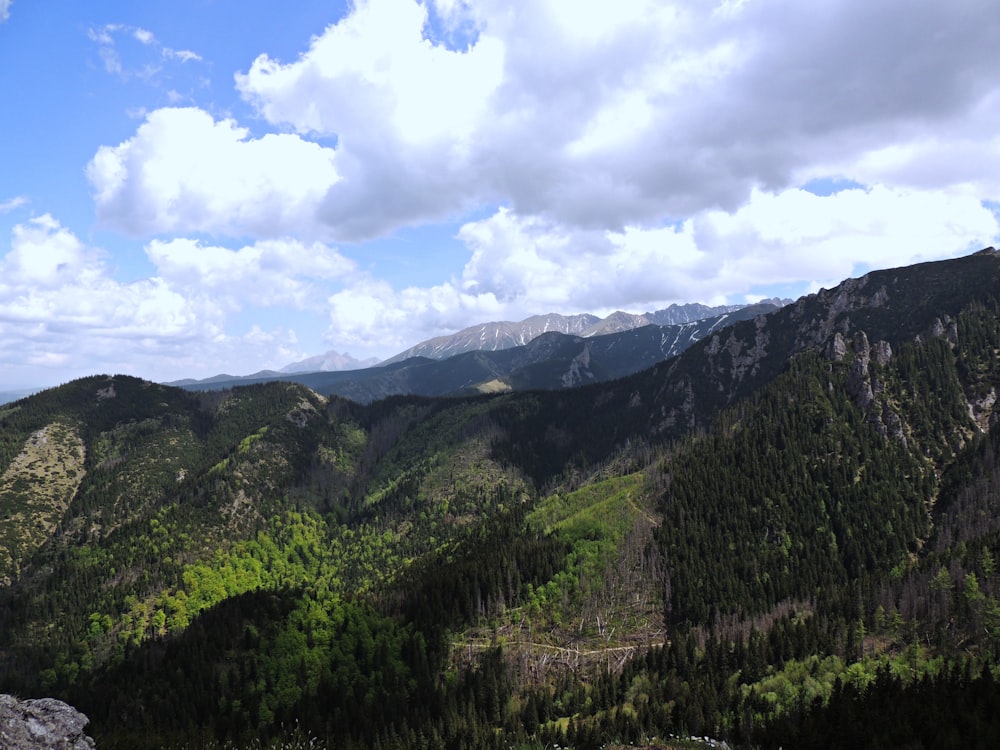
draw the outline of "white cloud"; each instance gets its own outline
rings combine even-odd
[[[333,151],[290,134],[268,134],[256,140],[230,119],[215,121],[210,114],[195,108],[166,108],[151,112],[132,138],[115,147],[102,146],[87,167],[100,221],[135,234],[167,232],[200,232],[273,237],[294,233],[300,236],[323,234],[315,216],[317,203],[338,178]]]
[[[217,331],[222,320],[217,310],[187,299],[185,295],[154,278],[121,285],[110,277],[101,252],[85,247],[78,238],[47,214],[13,228],[10,250],[0,257],[0,381],[47,385],[99,371],[130,372],[154,376],[159,368],[171,366],[174,356],[199,338]]]
[[[98,53],[104,65],[106,72],[117,75],[123,75],[123,68],[121,60],[115,45],[113,34],[121,28],[116,25],[108,25],[103,27],[88,29],[88,37],[98,44]]]
[[[106,71],[126,79],[136,76],[150,81],[161,73],[161,61],[166,60],[176,60],[182,63],[193,61],[202,61],[202,57],[193,51],[184,49],[178,50],[165,46],[158,40],[153,32],[144,28],[122,24],[107,24],[102,26],[89,28],[87,32],[89,38],[98,45],[98,52]],[[117,42],[118,37],[132,40],[154,54],[150,59],[148,51],[141,59],[141,65],[138,61],[126,66]]]
[[[9,10],[12,4],[13,4],[13,0],[0,0],[0,23],[1,23],[9,19]]]
[[[786,0],[708,4],[688,0],[666,3],[648,0],[522,3],[456,0],[357,0],[344,18],[315,37],[300,58],[285,63],[263,54],[235,78],[238,90],[269,126],[286,132],[253,141],[232,119],[215,122],[206,114],[154,113],[130,142],[101,149],[92,166],[101,217],[138,234],[168,231],[274,236],[293,233],[338,240],[364,240],[410,224],[458,218],[504,204],[518,217],[536,216],[570,228],[621,231],[627,226],[652,226],[714,208],[737,210],[757,189],[776,193],[820,175],[839,174],[859,181],[925,189],[983,190],[995,197],[1000,153],[996,133],[1000,84],[986,50],[1000,44],[1000,15],[990,0],[958,0],[950,5],[889,0],[877,3],[833,2],[816,7]],[[163,157],[213,165],[208,176],[163,175]],[[276,165],[265,139],[276,138],[295,168]],[[267,195],[245,212],[233,195]],[[159,172],[166,191],[147,184],[146,172]],[[292,190],[291,172],[304,174],[302,190]],[[239,169],[241,180],[223,180],[225,169]],[[238,154],[235,164],[214,154]]]
[[[155,43],[155,37],[153,33],[143,28],[133,28],[132,34],[136,40],[145,45],[151,45]]]
[[[49,215],[42,215],[29,223],[15,226],[13,232],[12,250],[2,259],[2,282],[5,287],[16,284],[46,287],[60,286],[64,282],[86,274],[91,263],[82,244],[70,231],[62,228],[56,220]]]
[[[23,196],[18,196],[4,201],[0,201],[0,214],[2,214],[10,212],[28,204],[29,202],[27,198]]]
[[[224,332],[226,315],[254,304],[307,308],[328,297],[331,345],[388,355],[424,338],[488,319],[517,319],[533,313],[653,309],[671,302],[741,300],[766,284],[837,281],[862,269],[955,255],[998,240],[997,217],[981,201],[1000,201],[1000,81],[985,50],[1000,46],[1000,14],[991,0],[958,0],[950,5],[892,0],[807,4],[778,0],[572,2],[555,0],[511,4],[497,0],[357,0],[344,18],[315,37],[298,59],[282,62],[263,54],[235,78],[237,90],[258,114],[254,136],[234,118],[219,119],[203,109],[165,108],[147,113],[131,139],[99,148],[87,169],[101,223],[138,236],[163,235],[145,246],[164,289],[192,289],[188,302],[204,306],[218,342],[291,341],[295,333],[285,326],[250,328],[243,337]],[[360,271],[324,243],[384,236],[403,226],[473,216],[458,233],[469,252],[464,268],[435,285],[400,288]],[[181,62],[197,56],[161,46],[151,31],[109,25],[91,32],[112,65],[127,42]],[[795,187],[831,176],[870,186],[819,198]],[[238,237],[239,250],[215,245],[221,236]],[[176,239],[201,233],[213,240]]]
[[[0,321],[35,324],[53,330],[79,326],[90,330],[113,331],[119,336],[147,336],[168,337],[186,334],[202,311],[190,309],[183,296],[166,287],[160,280],[152,279],[125,285],[117,283],[108,276],[101,253],[87,247],[71,232],[48,214],[14,227],[10,249],[0,260]]]
[[[510,308],[499,303],[491,294],[466,294],[454,283],[447,283],[428,288],[411,287],[398,291],[383,281],[368,277],[329,297],[330,323],[326,339],[336,346],[365,351],[376,356],[388,356],[425,338],[455,331],[476,321],[495,320]]]
[[[336,135],[344,179],[327,196],[322,217],[342,233],[361,236],[388,231],[404,222],[435,219],[463,209],[470,203],[508,202],[518,215],[544,215],[573,226],[612,229],[717,207],[738,208],[757,186],[776,191],[800,183],[800,175],[827,163],[853,159],[892,146],[919,144],[940,128],[956,126],[1000,90],[991,62],[979,50],[992,48],[1000,34],[1000,14],[984,0],[960,0],[961,8],[889,0],[880,4],[830,3],[819,9],[788,2],[730,3],[716,10],[699,3],[584,3],[555,0],[530,4],[439,2],[433,7],[450,24],[467,19],[480,32],[467,51],[453,51],[429,42],[426,10],[410,0],[369,0],[314,40],[302,58],[285,65],[262,55],[238,81],[239,88],[269,122],[305,133]],[[942,173],[934,187],[995,178],[990,165],[963,158],[963,169]],[[905,164],[916,172],[930,158],[916,147],[905,152]],[[994,129],[983,128],[966,150],[995,140]]]
[[[354,264],[333,249],[319,243],[307,245],[290,239],[267,240],[236,250],[215,246],[206,246],[196,240],[175,239],[168,241],[153,240],[146,248],[146,254],[157,268],[158,275],[176,288],[200,290],[204,293],[228,300],[228,306],[238,308],[248,305],[290,305],[301,308],[317,305],[323,298],[316,283],[340,280],[354,270]]]
[[[738,302],[747,299],[755,289],[784,283],[797,284],[805,294],[808,279],[827,286],[868,268],[892,267],[970,252],[1000,240],[1000,218],[973,198],[936,191],[896,190],[880,186],[845,190],[824,198],[796,188],[774,194],[755,191],[746,205],[732,213],[716,209],[701,212],[677,227],[647,229],[631,226],[620,232],[568,228],[551,221],[521,217],[506,208],[486,219],[466,224],[458,234],[472,252],[460,278],[429,288],[395,289],[372,278],[331,296],[330,343],[387,356],[421,340],[485,320],[516,320],[541,312],[592,312],[605,315],[619,308],[634,312],[655,310],[674,302]]]
[[[424,38],[423,33],[427,18],[426,8],[409,0],[371,0],[357,3],[352,14],[313,40],[309,50],[295,63],[285,66],[264,54],[256,59],[247,74],[236,75],[238,88],[271,123],[292,125],[300,133],[337,134],[341,140],[352,139],[371,127],[381,136],[391,136],[393,148],[438,146],[447,141],[461,140],[483,124],[481,120],[502,73],[503,49],[497,40],[483,38],[467,52],[451,51]]]
[[[88,246],[48,214],[13,227],[9,249],[0,255],[0,382],[53,384],[71,377],[101,372],[123,372],[161,380],[215,374],[204,369],[228,367],[235,375],[253,372],[264,366],[277,367],[302,356],[295,331],[281,324],[249,323],[245,332],[239,333],[231,316],[234,311],[266,304],[298,304],[315,295],[317,304],[325,297],[309,287],[308,278],[331,280],[350,269],[346,261],[327,248],[269,241],[236,251],[201,247],[179,241],[150,245],[150,258],[160,263],[158,275],[123,284],[114,279],[106,254]],[[242,284],[243,297],[236,298]]]
[[[997,217],[975,198],[938,191],[924,191],[878,186],[845,190],[824,198],[796,188],[778,194],[754,193],[749,203],[732,214],[712,210],[692,220],[692,234],[699,248],[726,270],[715,277],[725,294],[737,293],[744,279],[752,279],[758,285],[814,279],[836,283],[862,269],[894,267],[944,257],[952,257],[977,250],[995,241],[1000,234]]]
[[[1000,201],[1000,136],[989,138],[964,138],[959,136],[952,138],[928,137],[916,142],[886,146],[866,152],[856,161],[849,171],[859,179],[867,183],[880,182],[930,189],[942,184],[948,185],[951,192],[975,197],[994,202]],[[1000,121],[1000,108],[998,108],[994,122]]]
[[[337,137],[338,166],[343,179],[331,188],[319,212],[337,239],[361,239],[389,232],[403,224],[447,217],[467,210],[492,189],[471,164],[482,156],[478,136],[494,113],[490,103],[503,73],[503,48],[499,41],[483,36],[468,50],[451,50],[423,38],[427,10],[409,0],[374,0],[357,4],[352,14],[317,38],[298,62],[285,66],[265,55],[258,58],[245,75],[237,75],[237,86],[270,123],[306,134]]]
[[[194,61],[202,61],[203,59],[200,55],[190,50],[183,49],[181,50],[176,50],[164,47],[161,52],[166,58],[179,60],[183,63]]]

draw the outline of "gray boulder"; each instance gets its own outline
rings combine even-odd
[[[86,716],[64,702],[49,698],[23,701],[9,695],[0,695],[0,747],[4,750],[95,750],[95,743],[82,730],[89,720]]]

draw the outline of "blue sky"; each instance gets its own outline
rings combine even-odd
[[[488,320],[516,320],[541,312],[643,312],[678,302],[732,303],[805,293],[870,269],[954,257],[1000,241],[1000,74],[987,50],[1000,48],[1000,6],[993,0],[854,0],[588,1],[359,0],[352,2],[187,0],[83,3],[76,0],[0,0],[0,387],[45,386],[97,372],[124,372],[155,380],[251,373],[331,350],[382,359],[424,339]]]

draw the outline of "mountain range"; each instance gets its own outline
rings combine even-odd
[[[378,361],[375,357],[364,360],[357,360],[346,353],[342,354],[334,351],[329,351],[324,354],[304,359],[281,368],[280,372],[285,373],[311,372],[318,371],[336,371],[357,369],[377,365]]]
[[[279,380],[298,382],[325,396],[339,395],[364,403],[394,395],[406,394],[436,396],[538,389],[550,390],[603,381],[631,374],[676,355],[718,328],[776,310],[779,306],[772,302],[733,307],[725,312],[695,304],[661,311],[660,318],[677,318],[715,310],[713,315],[679,324],[627,327],[625,323],[637,323],[649,316],[598,319],[594,316],[539,316],[514,324],[488,324],[441,339],[433,339],[410,349],[428,354],[395,357],[378,366],[350,370],[290,373],[266,371],[239,378],[223,375],[203,380],[182,380],[169,384],[192,390],[226,389],[241,385]],[[502,329],[511,335],[492,337],[487,348],[475,348],[473,344],[484,344],[478,332]],[[547,326],[573,328],[573,324],[588,321],[581,335],[543,329]],[[600,334],[595,332],[617,326],[624,328],[620,332]],[[527,339],[527,344],[513,345],[513,340]]]
[[[591,338],[552,332],[504,352],[468,352],[437,363],[521,356],[530,364],[511,370],[550,384],[496,393],[439,397],[399,394],[362,403],[284,379],[215,390],[188,390],[122,376],[93,375],[0,407],[0,693],[50,695],[84,710],[100,748],[343,747],[706,747],[723,740],[733,747],[989,747],[1000,741],[1000,415],[1000,254],[989,248],[967,257],[869,273],[768,312],[731,313],[676,354],[630,374],[597,373],[627,341],[663,340],[662,325]],[[597,374],[572,388],[561,381],[572,361]],[[406,360],[380,369],[406,371]]]
[[[592,314],[582,314],[566,316],[554,313],[532,316],[519,322],[493,322],[471,326],[453,334],[430,339],[413,346],[380,364],[387,365],[418,357],[445,359],[470,351],[494,351],[524,346],[539,336],[552,332],[585,338],[623,332],[652,325],[675,327],[707,319],[722,319],[727,314],[736,312],[747,305],[708,306],[698,303],[673,304],[666,308],[650,313],[635,314],[619,311],[602,318]],[[779,308],[790,300],[771,299],[759,302]]]

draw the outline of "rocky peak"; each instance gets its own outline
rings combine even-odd
[[[874,394],[869,371],[871,356],[870,344],[867,335],[862,330],[855,334],[853,342],[854,358],[847,376],[846,387],[849,394],[853,397],[860,408],[867,410],[874,398]]]
[[[889,342],[884,340],[878,340],[872,347],[872,354],[880,367],[884,367],[888,364],[892,357],[892,348]]]
[[[825,353],[827,359],[834,362],[840,362],[845,358],[847,351],[846,343],[842,333],[838,331],[828,341]]]
[[[958,342],[958,335],[957,322],[946,314],[941,318],[936,318],[932,321],[930,335],[939,338],[944,338],[953,349]]]
[[[96,746],[91,738],[84,733],[83,728],[90,721],[86,716],[64,702],[49,698],[32,700],[20,700],[10,695],[0,695],[0,746],[5,750],[95,750]]]

